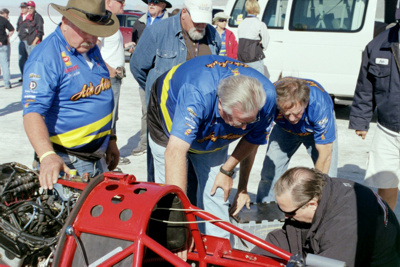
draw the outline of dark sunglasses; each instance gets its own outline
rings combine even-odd
[[[164,1],[158,0],[148,0],[148,4],[152,3],[157,4],[162,2]]]
[[[217,21],[222,22],[227,22],[227,20],[225,19],[220,19]]]
[[[73,7],[67,7],[66,10],[73,9],[85,14],[88,20],[92,21],[93,22],[99,22],[106,23],[110,20],[112,13],[108,10],[106,10],[106,14],[104,15],[95,14],[89,13],[81,9],[80,9]]]
[[[114,0],[122,4],[126,3],[125,2],[125,0]]]
[[[286,212],[282,210],[279,206],[280,205],[277,205],[278,209],[283,213],[284,213],[284,215],[288,217],[292,217],[295,216],[297,211],[302,208],[310,202],[314,197],[313,197],[310,199],[305,203],[301,205],[297,208],[294,210],[290,212]]]

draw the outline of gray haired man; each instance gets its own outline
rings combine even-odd
[[[247,193],[247,181],[258,146],[266,143],[269,131],[274,117],[275,107],[275,91],[271,82],[264,76],[255,70],[242,63],[226,57],[212,55],[198,57],[177,66],[160,76],[153,85],[148,112],[149,143],[154,158],[156,182],[176,185],[186,192],[188,179],[186,163],[187,159],[191,160],[193,167],[198,179],[197,206],[225,220],[229,220],[228,204],[227,200],[233,183],[232,178],[236,166],[241,162],[239,188],[232,211],[240,210],[245,204],[249,207],[250,199]],[[210,224],[206,224],[205,229],[200,229],[207,234],[228,238],[228,233]],[[228,145],[235,140],[240,140],[232,155],[228,159]]]

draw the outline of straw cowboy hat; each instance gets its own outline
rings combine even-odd
[[[118,31],[119,27],[119,22],[116,15],[105,9],[105,0],[69,0],[66,6],[62,6],[52,3],[50,5],[65,17],[73,24],[81,30],[91,35],[99,37],[107,37],[112,35]]]

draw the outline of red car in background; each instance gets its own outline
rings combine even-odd
[[[133,25],[137,19],[141,17],[144,13],[142,11],[136,10],[124,10],[124,14],[118,14],[117,16],[119,20],[120,26],[120,30],[123,36],[123,40],[124,44],[126,43],[131,42],[132,34],[132,29]]]

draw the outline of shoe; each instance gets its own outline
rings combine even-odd
[[[136,148],[132,150],[131,154],[134,156],[138,156],[143,154],[146,153],[147,148],[145,147],[147,146],[140,146],[136,147]]]
[[[131,163],[129,159],[125,157],[120,157],[119,160],[119,164],[117,165],[126,165]]]

